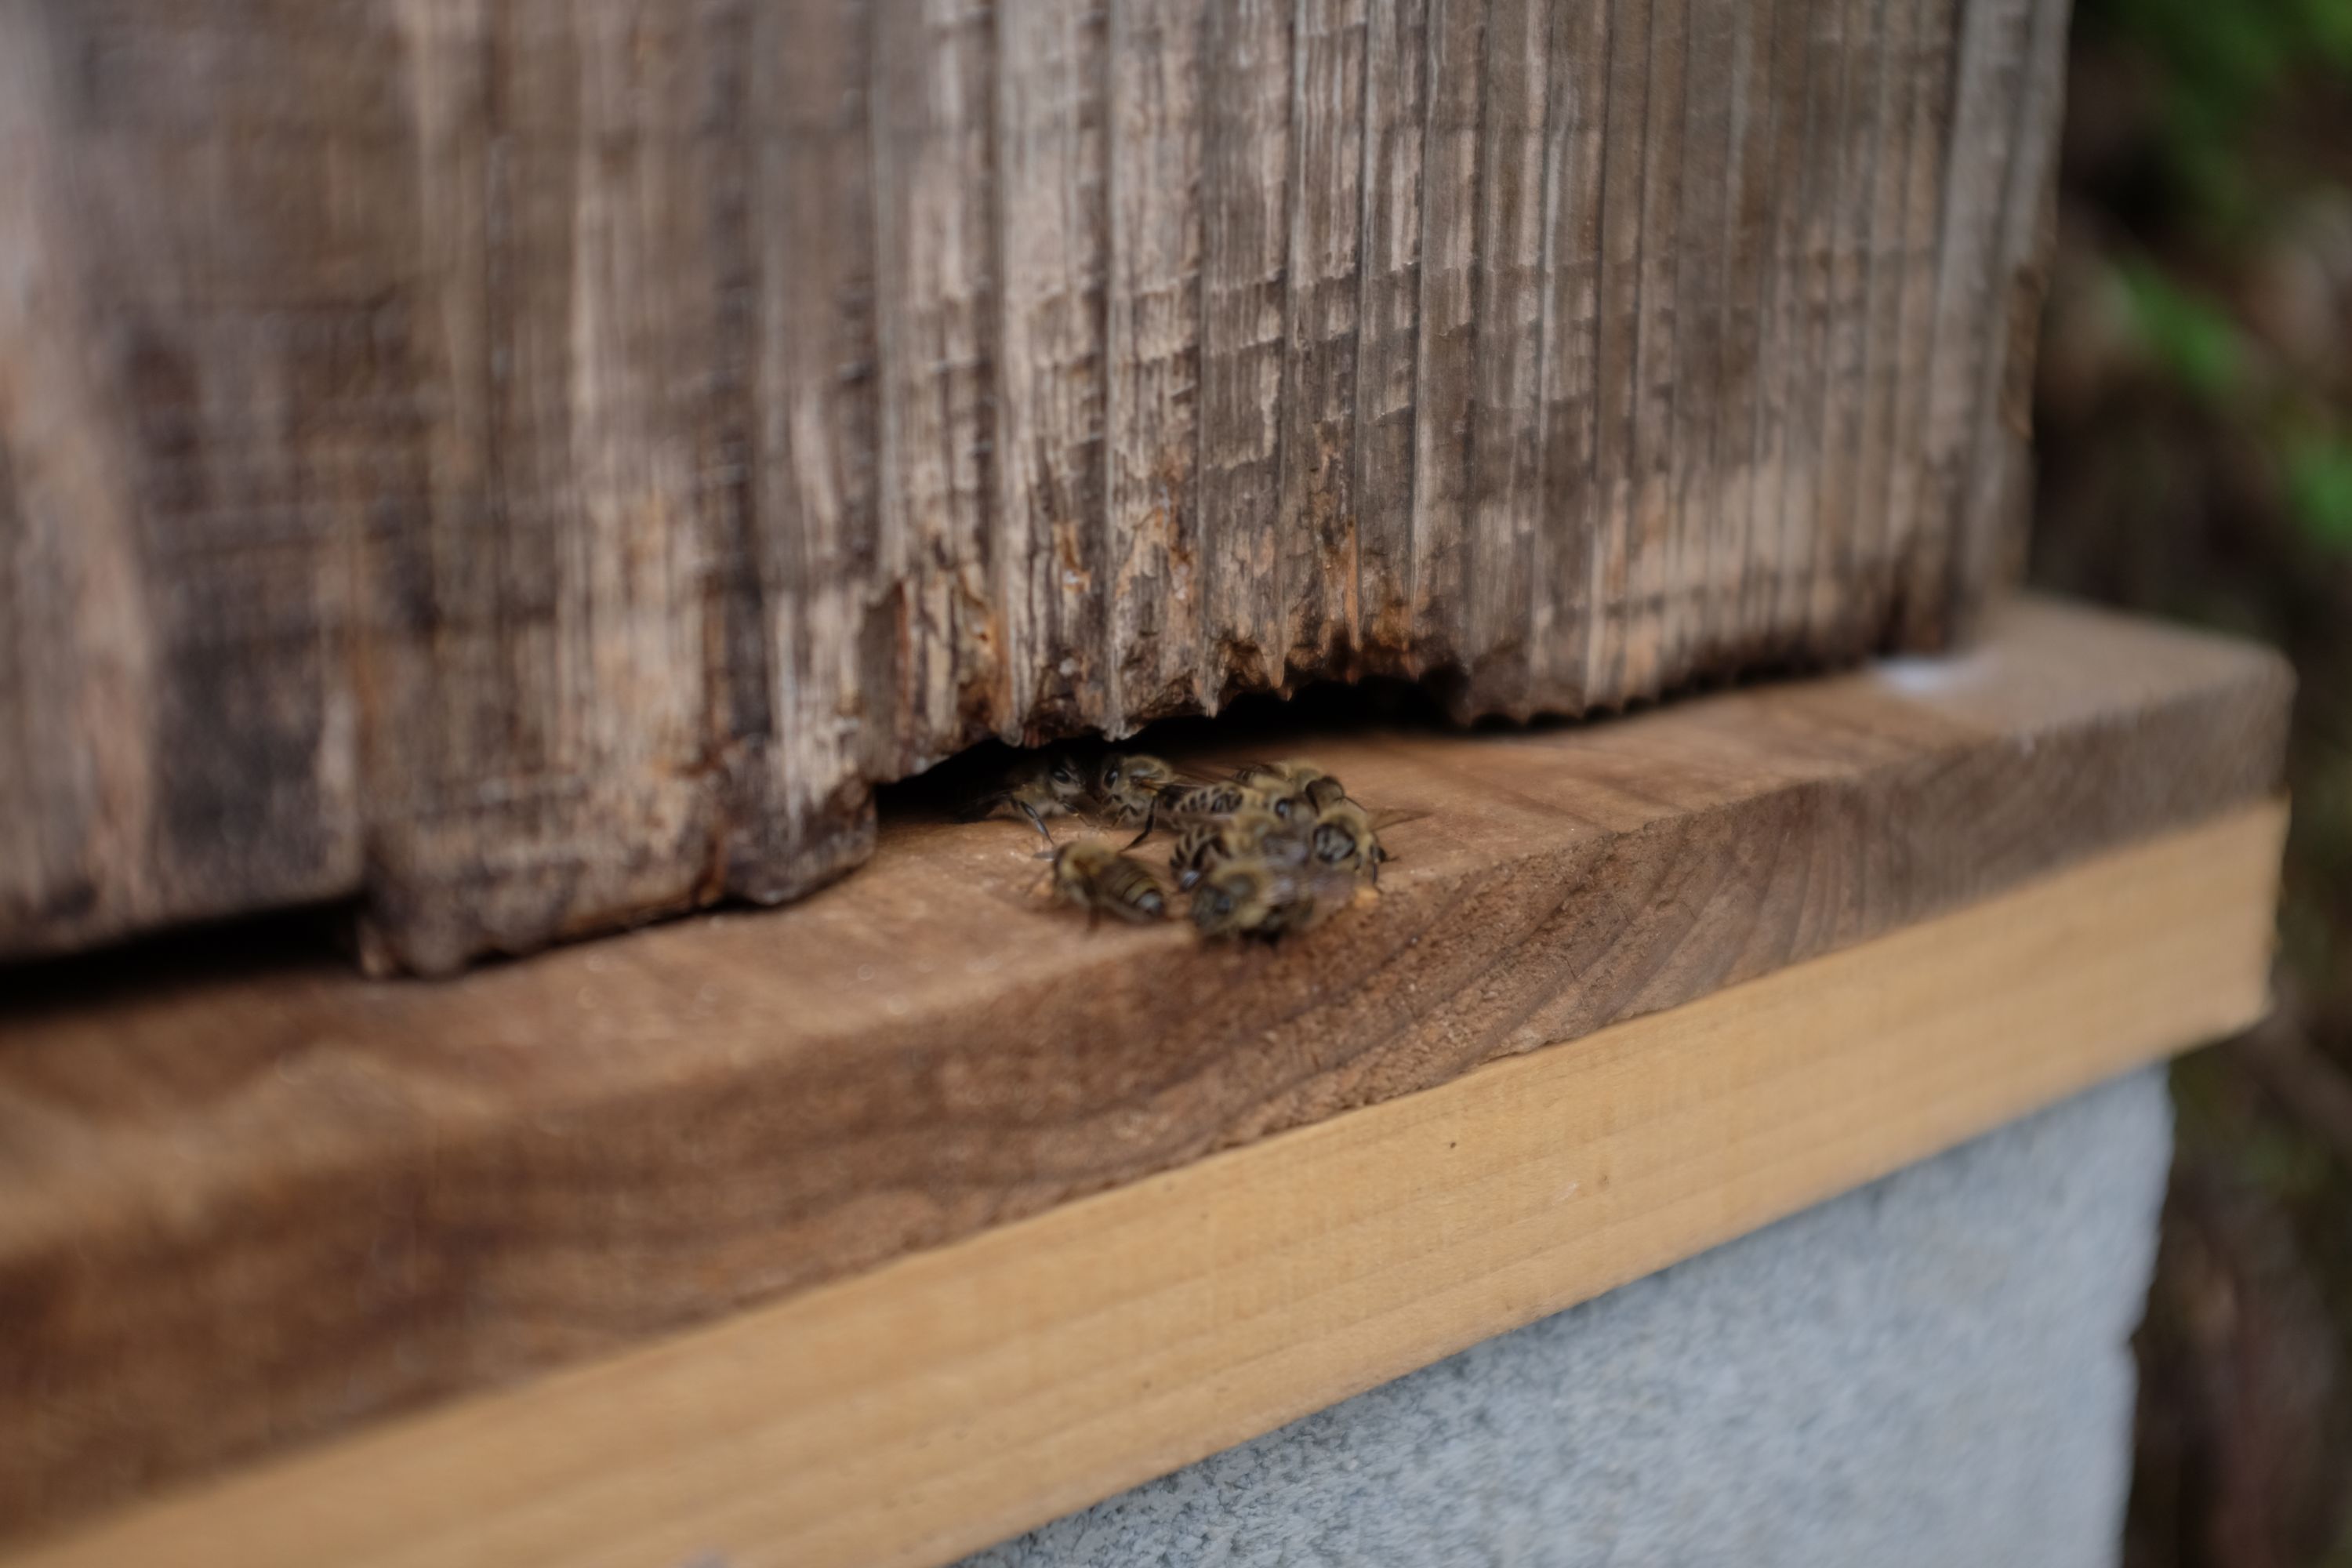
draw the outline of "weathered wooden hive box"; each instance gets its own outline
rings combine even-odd
[[[431,970],[732,895],[784,900],[855,865],[872,843],[871,791],[979,740],[1107,733],[1309,680],[1380,674],[1431,680],[1461,716],[1605,710],[1704,678],[1947,640],[1999,569],[2023,471],[2022,393],[2039,293],[2065,7],[2055,0],[7,0],[0,5],[0,958],[54,952],[195,917],[360,897],[376,962]]]

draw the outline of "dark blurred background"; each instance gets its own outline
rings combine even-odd
[[[2291,763],[2294,805],[2276,1016],[2252,1037],[2187,1058],[2174,1070],[2179,1135],[2157,1276],[2137,1344],[2142,1381],[2126,1563],[2132,1568],[2352,1568],[2352,0],[2078,0],[2062,181],[2059,243],[2039,385],[2040,487],[2033,574],[2064,590],[2261,637],[2288,653],[2302,680]]]

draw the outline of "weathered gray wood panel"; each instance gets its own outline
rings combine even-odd
[[[872,843],[870,789],[989,735],[1023,742],[1216,707],[1239,692],[1370,672],[1437,678],[1462,715],[1604,709],[1736,669],[1947,640],[1998,570],[2025,473],[2021,406],[2045,239],[2064,0],[0,0],[0,956],[51,952],[194,917],[360,894],[373,963],[433,970],[733,895],[782,900],[854,866]]]

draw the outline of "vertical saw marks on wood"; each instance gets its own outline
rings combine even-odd
[[[1708,676],[1943,645],[1980,597],[2017,510],[2023,437],[1999,405],[2023,374],[2041,279],[2065,5],[2059,0],[719,0],[655,6],[554,0],[366,0],[219,7],[0,4],[0,958],[61,951],[176,921],[360,894],[376,964],[436,971],[731,896],[789,900],[862,860],[873,843],[871,790],[989,736],[1025,744],[1215,709],[1239,693],[1371,673],[1434,679],[1461,717],[1608,710]]]

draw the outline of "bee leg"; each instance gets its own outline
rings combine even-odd
[[[1142,830],[1126,846],[1126,849],[1131,850],[1143,843],[1156,828],[1157,799],[1155,795],[1147,812]]]
[[[1031,803],[1024,801],[1018,803],[1021,809],[1050,847],[1055,843],[1042,816]]]

